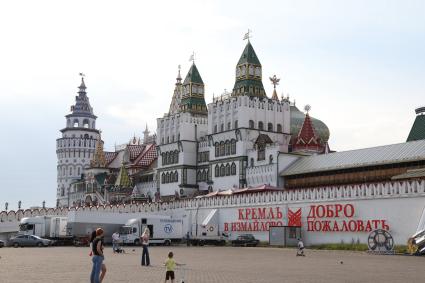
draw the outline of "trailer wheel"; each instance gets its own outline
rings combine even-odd
[[[20,247],[18,246],[20,245],[16,242],[12,245],[16,248]]]
[[[42,247],[43,245],[43,243],[39,242],[37,244],[38,247]]]
[[[166,246],[170,246],[171,245],[171,241],[169,240],[165,240],[164,245]]]
[[[140,239],[136,239],[135,241],[134,239],[134,245],[139,246],[140,244]]]

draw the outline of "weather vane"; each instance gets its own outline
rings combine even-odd
[[[251,34],[252,32],[249,28],[247,33],[245,33],[243,40],[248,40],[248,42],[250,37],[251,39],[252,35]]]
[[[305,105],[304,109],[307,113],[311,110],[311,106],[308,104],[306,105]]]
[[[81,77],[85,77],[85,74],[80,72],[79,74]]]
[[[194,51],[190,57],[189,61],[192,61],[193,64],[195,60],[195,53]]]
[[[274,86],[274,89],[276,89],[276,85],[278,85],[280,80],[280,78],[277,78],[275,74],[273,77],[270,77],[270,80]]]

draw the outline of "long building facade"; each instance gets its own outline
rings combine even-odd
[[[75,105],[71,109],[72,113],[66,116],[66,126],[62,131],[62,137],[57,140],[58,168],[58,181],[57,192],[58,206],[97,205],[174,200],[221,193],[228,194],[246,188],[271,188],[281,190],[305,189],[320,186],[371,184],[416,176],[423,178],[422,173],[414,170],[423,168],[425,163],[424,142],[421,138],[422,128],[422,111],[417,111],[418,116],[410,135],[416,137],[401,144],[335,153],[328,146],[330,131],[323,122],[310,116],[310,107],[306,105],[304,113],[287,97],[278,97],[276,87],[279,81],[275,76],[269,78],[275,87],[269,97],[263,84],[263,67],[249,39],[235,67],[234,85],[232,91],[216,97],[208,104],[205,99],[205,82],[194,60],[183,80],[179,68],[168,112],[157,120],[156,134],[150,136],[147,127],[142,139],[134,137],[127,143],[111,152],[103,151],[103,142],[95,125],[96,117],[87,97],[84,78],[81,83]]]

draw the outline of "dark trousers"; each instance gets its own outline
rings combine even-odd
[[[141,261],[141,265],[150,265],[150,260],[149,256],[148,245],[143,245],[142,257]]]

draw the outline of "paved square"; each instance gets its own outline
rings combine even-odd
[[[306,250],[306,257],[296,257],[295,249],[263,248],[215,247],[150,247],[152,267],[141,267],[140,262],[141,248],[125,247],[127,254],[113,254],[110,247],[106,247],[105,257],[108,270],[104,282],[164,282],[165,270],[162,265],[170,249],[174,252],[176,261],[187,264],[186,269],[186,283],[271,283],[296,282],[423,282],[423,271],[425,263],[425,257],[391,256],[380,256],[357,252],[335,251],[318,251]],[[89,255],[89,248],[61,247],[51,247],[47,248],[0,248],[0,282],[89,282],[89,276],[91,269],[91,259]],[[181,273],[177,271],[177,279],[180,279]]]

